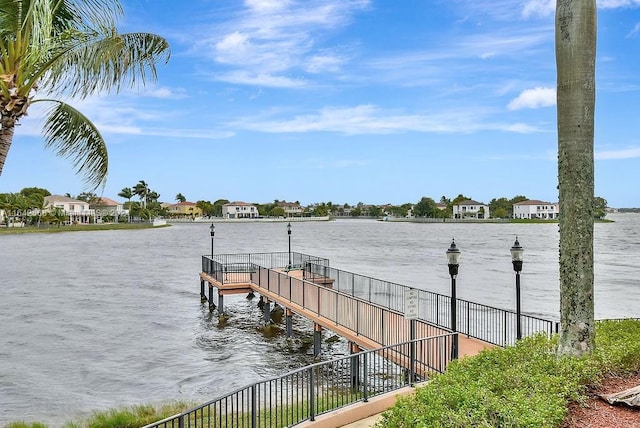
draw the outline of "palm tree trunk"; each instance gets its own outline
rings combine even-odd
[[[560,333],[559,354],[579,356],[590,353],[595,348],[594,306],[593,229],[594,165],[593,144],[594,138],[595,83],[596,25],[596,0],[558,0],[556,6],[556,35],[558,151],[558,169],[560,212],[559,228],[560,232],[560,252],[559,265],[560,287]]]
[[[2,175],[2,171],[12,142],[15,129],[16,119],[11,116],[3,115],[0,119],[0,175]]]

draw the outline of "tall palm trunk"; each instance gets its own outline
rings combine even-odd
[[[555,36],[557,75],[558,167],[560,212],[560,252],[559,265],[560,287],[560,342],[558,352],[562,355],[582,356],[589,353],[595,348],[594,301],[593,234],[594,163],[593,149],[594,137],[595,85],[596,25],[596,0],[558,0],[556,6]]]
[[[15,125],[17,120],[13,117],[9,115],[2,114],[2,116],[0,119],[0,176],[2,173],[3,167],[5,163],[13,138],[15,130]]]

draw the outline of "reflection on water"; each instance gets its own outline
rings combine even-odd
[[[198,273],[201,267],[200,255],[210,252],[209,225],[202,223],[151,230],[0,236],[1,272],[0,289],[0,425],[13,420],[42,421],[54,426],[96,410],[131,404],[175,400],[205,401],[255,381],[271,377],[312,362],[308,339],[312,331],[309,322],[294,316],[294,339],[288,342],[281,334],[266,338],[259,329],[263,318],[256,299],[249,301],[243,296],[224,297],[229,319],[223,328],[200,302]],[[558,306],[558,224],[419,224],[349,220],[292,224],[292,250],[329,258],[333,267],[448,295],[449,281],[445,252],[453,236],[462,252],[458,288],[459,298],[504,308],[513,308],[515,296],[509,249],[517,235],[526,252],[522,281],[523,312],[557,320]],[[596,316],[601,317],[640,316],[640,294],[635,271],[640,264],[640,215],[627,214],[612,216],[617,222],[597,224],[595,238],[596,281]],[[220,223],[216,225],[215,249],[224,253],[287,251],[286,223]],[[345,342],[323,343],[324,351],[333,355],[346,355]]]

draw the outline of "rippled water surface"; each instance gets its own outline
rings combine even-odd
[[[261,317],[255,302],[238,295],[225,298],[225,306],[232,316],[227,326],[221,329],[199,302],[200,255],[210,253],[209,224],[199,223],[149,230],[0,236],[0,424],[15,420],[40,421],[56,426],[98,410],[125,405],[172,400],[205,401],[254,381],[274,376],[312,361],[306,353],[287,350],[281,337],[265,338],[259,330]],[[448,295],[449,281],[444,253],[453,236],[462,252],[458,289],[458,297],[503,308],[514,308],[514,281],[509,252],[516,234],[526,251],[522,281],[522,312],[558,319],[558,224],[422,224],[348,220],[293,223],[292,250],[329,258],[333,267]],[[609,216],[617,222],[596,224],[596,316],[600,318],[640,316],[640,286],[637,271],[640,264],[640,214],[621,214]],[[215,253],[288,251],[285,223],[224,223],[216,224]],[[297,336],[310,330],[307,322],[297,319]],[[337,343],[334,353],[344,352]]]

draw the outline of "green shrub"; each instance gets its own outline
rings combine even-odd
[[[583,358],[560,357],[556,355],[557,337],[550,340],[543,336],[525,338],[512,347],[486,350],[476,356],[452,362],[445,373],[434,377],[426,386],[418,388],[413,396],[401,399],[387,412],[377,426],[394,428],[437,427],[559,427],[566,416],[568,403],[572,401],[583,401],[590,386],[596,385],[605,374],[630,372],[640,370],[640,321],[624,321],[599,322],[596,330],[597,350],[591,356]]]

